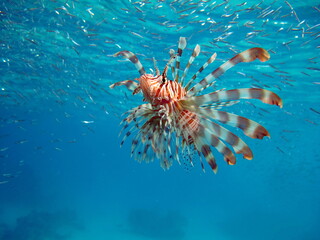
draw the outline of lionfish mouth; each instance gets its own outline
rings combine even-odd
[[[242,154],[245,159],[253,159],[253,154],[248,145],[239,137],[223,126],[226,125],[241,129],[246,136],[253,138],[260,139],[271,135],[261,124],[244,117],[218,109],[237,104],[240,100],[257,99],[265,103],[282,107],[282,100],[278,95],[271,91],[259,88],[244,88],[215,91],[205,94],[201,94],[204,89],[211,87],[220,76],[232,67],[241,62],[250,62],[258,59],[263,62],[269,59],[269,54],[265,49],[256,47],[243,51],[224,63],[199,81],[195,81],[198,77],[216,58],[216,52],[211,56],[189,80],[185,83],[188,71],[193,62],[200,52],[200,45],[196,45],[183,72],[182,76],[179,76],[181,54],[186,46],[186,39],[182,36],[179,40],[177,53],[170,49],[170,58],[161,75],[154,59],[156,75],[146,74],[145,70],[134,53],[127,51],[118,52],[114,56],[121,55],[132,62],[140,74],[138,81],[126,80],[112,84],[110,88],[123,85],[135,94],[142,90],[146,103],[134,108],[127,112],[127,116],[122,121],[123,126],[121,133],[126,130],[121,145],[129,136],[133,135],[131,152],[135,159],[140,162],[144,161],[149,162],[159,158],[161,168],[168,169],[175,160],[180,163],[180,157],[191,149],[199,153],[199,158],[203,171],[204,167],[202,160],[203,157],[216,174],[218,168],[212,149],[216,149],[228,165],[234,165],[236,161],[235,153]],[[171,66],[173,81],[167,81],[167,73]],[[157,80],[162,76],[162,82]],[[188,161],[192,161],[191,156]]]

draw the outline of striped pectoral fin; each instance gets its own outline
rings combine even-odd
[[[234,150],[237,154],[242,154],[245,159],[252,160],[253,156],[252,152],[248,145],[240,138],[236,135],[227,129],[214,122],[207,119],[205,119],[207,121],[203,121],[204,119],[201,121],[205,124],[205,127],[211,131],[220,139],[231,145]]]
[[[258,99],[267,104],[276,105],[280,107],[282,107],[282,100],[278,95],[271,91],[263,89],[255,88],[242,88],[240,89],[236,89],[221,91],[219,91],[207,94],[188,98],[188,101],[193,102],[198,105],[200,106],[205,104],[209,104],[213,102],[219,103],[220,102],[231,101],[243,99]]]
[[[227,129],[212,121],[202,117],[201,122],[203,125],[205,130],[206,138],[210,140],[211,145],[217,149],[224,157],[224,159],[228,164],[233,165],[236,163],[236,159],[233,153],[224,142],[229,143],[237,154],[242,154],[245,159],[251,160],[253,157],[252,151],[244,141],[234,134]]]
[[[272,105],[276,105],[282,108],[282,100],[278,95],[271,91],[263,89],[255,88],[245,88],[241,89],[236,89],[225,91],[225,94],[227,98],[232,100],[237,99],[258,99],[262,101],[264,103]]]
[[[200,151],[214,172],[215,174],[219,170],[212,152],[210,148],[210,143],[207,141],[210,141],[210,139],[206,139],[203,134],[203,130],[202,131],[200,127],[200,131],[196,133],[195,134],[194,132],[192,137],[194,141],[195,148],[196,148],[199,153]],[[203,129],[203,127],[201,128]]]
[[[207,117],[207,118],[216,120],[222,123],[235,127],[239,128],[243,130],[244,134],[252,138],[262,139],[262,138],[266,136],[270,136],[269,133],[263,126],[256,122],[247,118],[234,114],[222,111],[211,109],[213,108],[200,108],[196,111],[199,113],[203,116]]]
[[[217,120],[228,125],[233,126],[239,128],[243,130],[244,134],[252,138],[253,138],[261,139],[266,136],[270,137],[269,133],[263,126],[256,122],[247,118],[237,115],[226,112],[221,111],[213,110],[216,111],[215,118]]]
[[[235,64],[237,64],[239,62],[249,62],[253,61],[258,58],[261,62],[264,62],[270,59],[270,55],[265,49],[256,47],[257,48],[252,48],[244,51],[237,55],[233,58],[230,60],[234,59]]]
[[[205,144],[204,144],[202,145],[201,146],[200,151],[205,158],[207,162],[210,166],[214,173],[217,173],[218,169],[218,167],[216,163],[215,159],[213,155],[209,145]]]
[[[250,62],[256,60],[254,59],[258,59],[263,62],[268,60],[270,57],[269,53],[264,49],[262,48],[252,48],[238,54],[226,62],[209,74],[203,79],[193,87],[190,90],[188,94],[192,96],[210,86],[215,79],[219,77],[229,69],[235,65],[241,62]]]
[[[205,138],[209,140],[211,145],[212,146],[221,154],[223,155],[224,159],[229,165],[233,165],[236,163],[236,159],[233,153],[218,137],[207,129],[205,132]]]
[[[116,53],[112,56],[116,57],[119,56],[119,55],[124,57],[125,59],[129,59],[135,66],[138,71],[139,71],[140,75],[142,75],[146,73],[144,68],[143,66],[135,54],[129,51],[121,51]]]
[[[135,91],[139,86],[140,85],[136,82],[131,80],[126,80],[118,82],[117,82],[113,84],[112,84],[108,87],[112,89],[119,86],[123,86],[127,87],[127,89],[131,91]]]
[[[278,95],[271,91],[263,89],[255,88],[249,88],[247,90],[249,94],[250,98],[257,99],[259,99],[264,103],[272,105],[276,105],[282,108],[283,104],[282,100]]]

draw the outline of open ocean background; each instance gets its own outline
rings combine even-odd
[[[211,1],[177,0],[173,1],[87,0],[2,0],[0,4],[0,202],[0,240],[95,240],[118,239],[238,240],[320,240],[320,41],[320,4],[318,0],[300,1]],[[136,162],[130,156],[130,140],[119,148],[120,114],[142,103],[142,95],[133,96],[123,87],[108,89],[110,84],[123,80],[137,78],[138,74],[132,63],[111,56],[119,50],[129,50],[136,53],[149,73],[153,67],[152,57],[157,58],[159,68],[163,69],[169,57],[168,50],[177,48],[179,36],[187,37],[188,45],[182,56],[182,68],[186,63],[194,46],[200,43],[202,52],[189,72],[191,76],[213,52],[217,52],[217,60],[208,67],[207,74],[236,54],[248,48],[259,46],[269,50],[272,59],[263,63],[256,61],[237,65],[218,79],[215,89],[245,87],[262,87],[276,92],[283,100],[283,109],[253,100],[231,106],[231,111],[260,122],[269,130],[272,138],[260,140],[251,139],[238,132],[253,150],[254,160],[248,161],[239,156],[236,166],[228,166],[217,156],[219,171],[215,176],[207,165],[205,174],[197,160],[193,168],[187,169],[176,162],[167,172],[160,169],[158,159],[149,164]]]

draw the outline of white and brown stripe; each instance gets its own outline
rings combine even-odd
[[[116,53],[112,56],[116,57],[120,55],[124,57],[126,59],[128,59],[133,63],[140,74],[141,75],[145,74],[146,73],[144,68],[135,54],[129,51],[121,51]]]
[[[199,106],[206,104],[217,102],[231,101],[235,100],[246,99],[258,99],[267,104],[276,105],[280,107],[282,107],[282,101],[280,97],[278,95],[271,91],[263,89],[255,88],[243,88],[239,89],[235,89],[215,92],[203,95],[191,97],[186,100],[192,102],[195,104]]]
[[[231,145],[234,150],[237,154],[243,154],[244,159],[252,160],[253,156],[252,152],[248,145],[240,138],[236,135],[227,129],[214,122],[207,119],[202,119],[201,123],[208,129],[213,132],[214,135],[220,139]]]
[[[199,152],[203,153],[202,154],[205,158],[207,162],[210,166],[214,173],[217,173],[218,169],[218,167],[216,163],[215,159],[210,148],[210,145],[203,143],[197,139],[196,138],[195,145]],[[200,143],[197,142],[199,141]]]
[[[217,54],[215,52],[200,68],[192,77],[186,85],[185,87],[187,91],[188,90],[193,82],[204,69],[216,59]]]
[[[175,79],[175,74],[176,74],[175,70],[175,66],[174,66],[173,62],[176,58],[176,55],[174,50],[172,49],[170,49],[169,54],[170,54],[170,58],[164,70],[164,74],[162,74],[166,76],[166,73],[169,66],[171,66],[172,78],[173,79]]]
[[[209,108],[200,108],[197,112],[201,115],[211,119],[213,119],[225,124],[235,127],[239,128],[243,130],[244,134],[252,138],[254,138],[261,139],[266,136],[270,136],[268,132],[263,126],[258,123],[254,121],[238,115],[222,111],[216,110]]]
[[[186,139],[183,140],[189,145],[189,144],[193,144],[200,155],[200,152],[204,157],[206,161],[210,166],[212,170],[216,173],[218,169],[215,159],[210,147],[210,143],[208,143],[208,140],[204,138],[203,133],[203,131],[199,129],[198,131],[194,132],[192,132],[190,138],[192,138],[192,142]]]
[[[232,151],[212,132],[210,128],[205,128],[204,124],[203,126],[201,125],[199,133],[199,137],[200,136],[204,139],[206,139],[209,144],[213,147],[221,154],[224,156],[224,159],[228,164],[233,165],[236,163],[236,159]]]
[[[183,83],[186,76],[190,68],[190,67],[197,56],[199,55],[200,51],[200,45],[197,44],[194,49],[191,56],[190,57],[187,65],[181,78],[180,82],[183,87]]]
[[[175,75],[175,82],[178,82],[179,77],[180,63],[180,59],[182,55],[182,53],[184,49],[186,46],[186,39],[184,37],[180,37],[178,45],[178,49],[176,58]]]
[[[253,61],[258,58],[261,62],[267,61],[270,57],[269,53],[264,49],[262,48],[252,48],[238,54],[226,62],[209,74],[203,79],[193,87],[189,90],[188,95],[192,96],[203,90],[209,86],[213,81],[224,73],[229,69],[235,65],[241,62],[249,62]]]
[[[123,81],[117,82],[109,86],[109,88],[113,89],[115,87],[119,86],[123,86],[123,85],[127,87],[128,90],[133,91],[140,86],[139,85],[137,82],[130,80],[125,80]]]

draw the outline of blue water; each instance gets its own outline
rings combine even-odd
[[[0,5],[0,47],[0,184],[0,240],[13,240],[154,239],[211,239],[234,240],[279,239],[284,240],[319,239],[320,219],[320,155],[318,139],[320,135],[320,84],[319,23],[320,7],[318,1],[229,1],[114,1],[87,1],[67,0],[15,1],[3,0]],[[192,49],[198,42],[203,50],[190,71],[190,77],[213,52],[218,54],[208,73],[239,52],[257,46],[267,49],[272,57],[268,62],[242,63],[231,69],[218,80],[214,89],[248,87],[261,87],[276,92],[283,100],[283,109],[256,101],[245,101],[229,108],[233,112],[250,118],[264,125],[270,132],[271,138],[262,140],[250,139],[237,131],[253,150],[254,160],[248,161],[239,156],[236,166],[228,166],[217,156],[219,170],[216,176],[206,164],[204,174],[197,160],[193,168],[180,166],[176,161],[168,172],[160,168],[158,160],[148,164],[135,162],[130,156],[130,140],[120,149],[118,135],[122,113],[142,103],[142,95],[133,96],[123,87],[108,89],[113,82],[139,77],[132,63],[111,56],[117,51],[128,50],[136,53],[148,72],[153,68],[152,57],[157,58],[160,69],[165,66],[170,48],[176,49],[179,36],[187,37],[188,45],[182,57],[182,66],[186,64]]]

